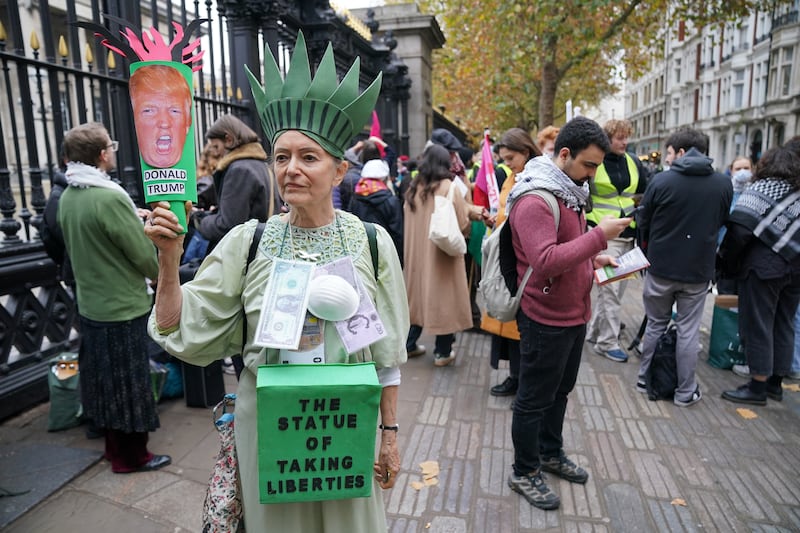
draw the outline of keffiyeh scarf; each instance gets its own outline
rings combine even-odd
[[[775,178],[768,178],[755,182],[742,192],[730,216],[730,220],[747,228],[768,247],[788,261],[795,259],[800,253],[800,190],[795,190],[791,184],[784,180]]]
[[[522,172],[517,175],[516,182],[508,196],[507,203],[507,212],[510,213],[513,205],[516,200],[529,191],[536,189],[544,189],[549,191],[558,198],[564,201],[568,208],[578,212],[586,205],[590,194],[588,182],[578,186],[547,156],[539,156],[527,162]]]

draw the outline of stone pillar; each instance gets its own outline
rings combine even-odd
[[[378,38],[390,32],[397,45],[392,51],[388,67],[390,71],[399,73],[399,78],[392,74],[392,87],[396,95],[404,94],[395,102],[400,106],[399,133],[399,153],[406,153],[413,158],[421,153],[433,127],[433,117],[432,86],[433,70],[432,51],[445,45],[445,38],[434,16],[421,13],[417,5],[412,3],[378,6],[370,8],[379,24]],[[351,13],[364,21],[367,17],[367,9],[352,9]],[[395,59],[399,62],[393,65],[399,69],[394,70],[392,63]],[[384,68],[384,77],[390,73]],[[399,72],[404,69],[408,69],[403,73]]]
[[[240,117],[256,131],[260,131],[256,112],[244,66],[246,64],[257,78],[261,79],[261,64],[259,52],[259,32],[262,26],[272,17],[273,22],[278,18],[274,13],[274,2],[267,0],[224,0],[222,4],[227,21],[228,35],[230,84],[234,92],[238,89],[242,90],[243,101],[250,108],[250,112],[244,117]]]

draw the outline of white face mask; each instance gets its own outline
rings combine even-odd
[[[332,275],[319,275],[312,280],[309,286],[309,293],[308,310],[315,316],[323,320],[338,321],[349,319],[357,310],[360,302],[358,294],[352,286],[340,276]]]
[[[738,184],[745,184],[751,180],[752,176],[752,171],[745,169],[741,169],[736,171],[732,176],[733,181]]]

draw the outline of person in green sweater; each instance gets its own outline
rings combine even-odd
[[[64,137],[64,151],[68,161],[66,175],[68,186],[60,200],[57,217],[74,271],[82,337],[79,355],[81,394],[84,411],[97,427],[105,431],[105,456],[116,474],[158,469],[171,463],[169,455],[153,455],[147,447],[149,433],[160,426],[150,382],[150,368],[146,345],[146,326],[152,303],[147,279],[157,279],[158,265],[155,248],[144,234],[140,216],[148,214],[147,210],[138,210],[125,190],[112,180],[107,173],[115,168],[118,143],[112,140],[103,124],[87,123],[71,129]]]

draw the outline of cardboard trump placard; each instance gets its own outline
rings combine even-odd
[[[142,32],[126,21],[107,15],[106,19],[116,22],[124,29],[120,31],[125,41],[116,37],[104,27],[94,23],[80,22],[75,24],[90,29],[103,37],[102,45],[130,60],[129,88],[142,172],[142,183],[146,203],[169,201],[173,212],[177,215],[181,225],[186,228],[184,201],[197,202],[196,173],[196,148],[194,126],[193,85],[192,72],[199,70],[203,51],[198,51],[200,39],[189,42],[189,36],[205,19],[198,19],[188,25],[186,31],[178,24],[173,22],[175,37],[169,44],[155,28]]]
[[[265,504],[367,497],[371,495],[378,408],[381,394],[374,363],[356,364],[302,364],[268,365],[259,367],[257,376],[258,448],[258,476],[260,502]]]

